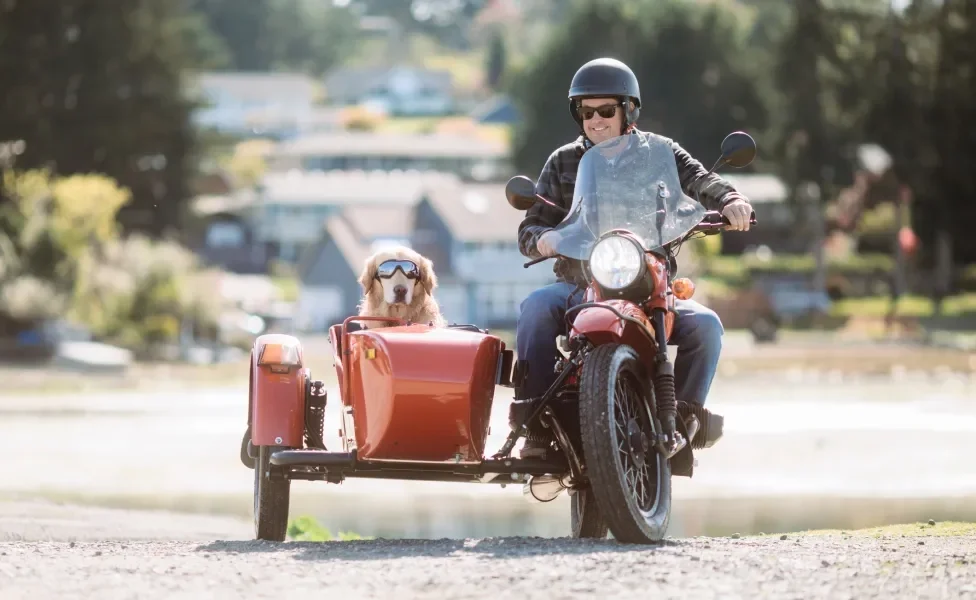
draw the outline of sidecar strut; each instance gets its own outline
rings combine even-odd
[[[505,458],[501,459],[486,459],[480,462],[468,463],[391,460],[359,460],[354,452],[332,452],[316,450],[280,450],[273,453],[270,458],[271,464],[281,468],[279,474],[291,479],[340,481],[345,478],[398,479],[451,482],[512,483],[524,481],[526,476],[561,475],[569,473],[571,469],[566,461],[557,456],[550,460]]]

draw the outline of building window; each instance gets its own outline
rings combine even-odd
[[[208,247],[213,248],[237,248],[242,247],[245,243],[245,238],[243,229],[240,224],[232,222],[213,222],[208,228],[206,236],[206,242]]]

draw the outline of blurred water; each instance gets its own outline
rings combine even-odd
[[[792,383],[779,379],[729,378],[716,383],[709,407],[726,416],[726,436],[716,447],[701,452],[694,479],[675,478],[673,533],[789,529],[791,524],[848,527],[916,515],[920,518],[976,517],[976,471],[970,463],[976,451],[976,389],[971,381],[925,378],[910,381],[885,379],[846,383],[825,381]],[[5,457],[0,494],[37,495],[114,505],[156,507],[250,515],[252,472],[241,465],[237,453],[246,418],[246,387],[190,393],[112,393],[84,396],[0,396],[0,449]],[[292,515],[315,514],[329,527],[372,535],[429,537],[520,534],[567,535],[568,499],[565,495],[549,505],[530,504],[522,498],[521,487],[369,480],[348,480],[341,485],[312,482],[294,482]],[[507,432],[508,390],[499,387],[492,415],[489,453],[501,445]],[[338,448],[338,395],[332,387],[327,412],[326,443]]]

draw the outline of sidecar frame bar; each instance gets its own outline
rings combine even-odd
[[[514,458],[486,459],[480,462],[442,462],[387,460],[358,460],[355,452],[332,452],[316,450],[278,450],[271,455],[270,461],[276,468],[271,470],[289,479],[340,481],[345,478],[391,479],[448,482],[473,482],[502,484],[523,482],[526,475],[538,476],[545,475],[561,476],[570,473],[569,465],[563,460],[518,459]]]

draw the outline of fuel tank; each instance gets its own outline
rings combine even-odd
[[[445,461],[450,460],[480,461],[483,457],[501,353],[505,348],[499,337],[479,332],[422,325],[406,325],[356,331],[349,334],[347,398],[352,407],[358,457],[368,459]]]

